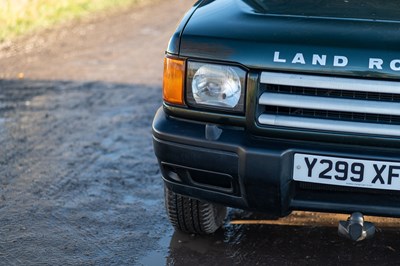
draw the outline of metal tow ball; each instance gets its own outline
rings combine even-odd
[[[375,235],[375,227],[373,223],[364,221],[364,217],[362,213],[356,212],[349,217],[347,221],[339,221],[338,234],[343,237],[350,239],[353,241],[360,241],[371,238]]]

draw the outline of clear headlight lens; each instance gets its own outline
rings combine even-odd
[[[205,63],[192,62],[188,62],[187,96],[187,98],[189,105],[214,109],[222,109],[235,112],[243,112],[244,108],[245,80],[246,72],[238,67]]]

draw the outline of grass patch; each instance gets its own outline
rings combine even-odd
[[[140,0],[0,0],[0,42],[37,29],[49,27],[57,23],[85,16],[93,12],[126,6],[139,1]]]

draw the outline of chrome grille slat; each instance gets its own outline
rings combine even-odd
[[[381,135],[392,136],[400,136],[400,125],[387,125],[383,124],[378,127],[374,123],[354,122],[342,121],[338,120],[322,119],[309,118],[274,115],[263,114],[259,116],[258,120],[260,124],[270,125],[274,126],[294,128],[299,128],[311,130],[319,130],[341,132]]]
[[[308,96],[264,92],[260,97],[259,102],[262,105],[270,105],[284,107],[311,109],[335,111],[364,113],[388,115],[396,115],[400,116],[400,103],[388,102],[355,100],[326,97]]]
[[[292,74],[269,72],[263,72],[260,79],[260,83],[265,84],[272,84],[288,86],[292,86],[310,88],[315,88],[328,90],[331,89],[336,90],[370,92],[390,93],[399,94],[399,83],[391,81],[370,80],[362,79],[345,78],[331,77],[307,75]]]
[[[362,134],[368,134],[388,136],[400,136],[400,82],[346,78],[291,74],[268,72],[262,72],[260,80],[262,93],[258,100],[259,112],[258,123],[262,125],[310,130],[315,130]]]

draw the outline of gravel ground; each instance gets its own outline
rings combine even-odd
[[[162,1],[149,1],[136,7],[115,13],[98,15],[85,20],[71,23],[10,42],[2,44],[0,50],[0,172],[0,264],[7,265],[50,264],[95,264],[99,265],[146,264],[146,255],[153,259],[158,256],[150,253],[160,249],[159,240],[172,236],[172,230],[166,221],[162,197],[162,184],[156,160],[152,149],[151,122],[156,109],[161,105],[161,92],[162,62],[164,50],[177,22],[192,3],[177,1],[173,4]],[[158,263],[165,261],[165,250]]]
[[[337,221],[347,216],[297,212],[285,219],[272,220],[264,215],[246,213],[236,210],[230,210],[228,219],[223,229],[209,237],[174,233],[166,218],[163,205],[162,184],[156,160],[153,154],[151,136],[151,120],[161,101],[161,89],[162,61],[165,47],[176,23],[193,1],[154,1],[133,8],[110,14],[103,14],[81,21],[72,23],[0,45],[0,265],[232,265],[317,265],[374,264],[384,265],[400,263],[399,221],[395,219],[374,219],[379,230],[375,239],[359,243],[352,243],[337,237]]]
[[[2,149],[0,155],[0,256],[6,264],[34,264],[47,263],[52,265],[67,262],[71,264],[129,264],[152,248],[166,228],[158,228],[159,220],[165,219],[163,210],[160,206],[162,187],[156,162],[153,155],[150,134],[151,121],[154,110],[159,106],[159,88],[97,82],[88,83],[32,81],[2,81],[0,97],[1,134],[0,141]]]

